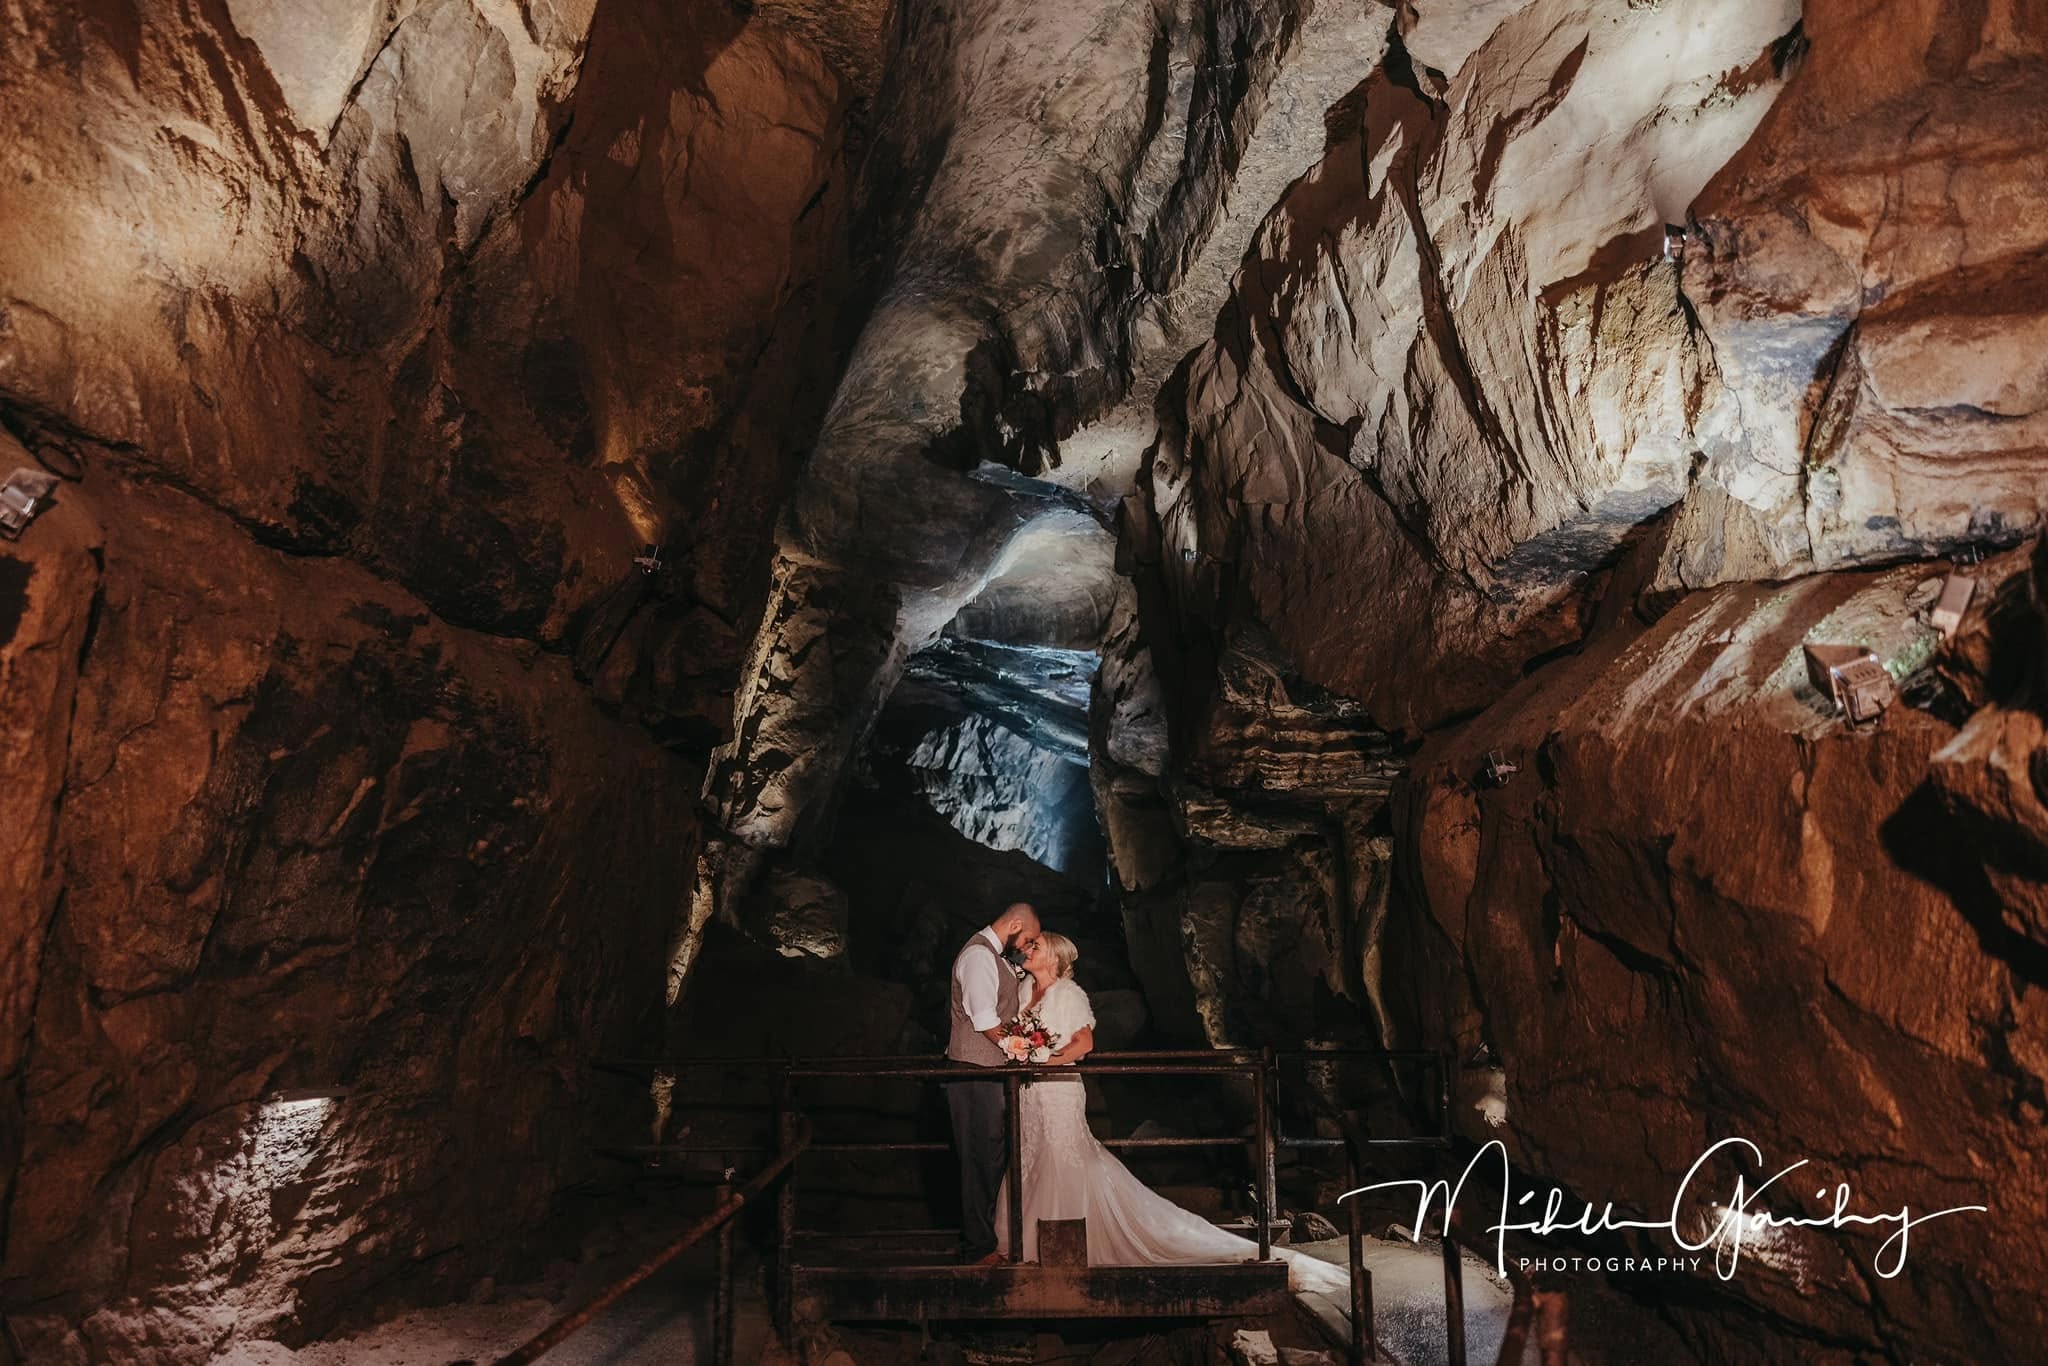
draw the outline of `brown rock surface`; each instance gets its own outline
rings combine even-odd
[[[0,87],[26,120],[9,141],[21,163],[0,255],[0,397],[26,425],[93,442],[224,509],[266,541],[306,553],[352,553],[398,579],[447,619],[503,633],[572,640],[578,617],[621,581],[644,541],[708,542],[692,591],[729,618],[758,604],[758,545],[793,470],[790,435],[771,415],[735,422],[763,356],[776,373],[781,413],[801,420],[804,376],[832,327],[817,292],[823,250],[839,229],[845,84],[799,36],[713,7],[553,6],[533,20],[459,0],[392,6],[378,25],[350,5],[305,14],[252,0],[219,12],[157,10],[129,28],[66,9],[26,8]],[[736,528],[731,542],[702,536],[707,504]]]
[[[1663,228],[1750,133],[1777,91],[1771,47],[1797,20],[1794,10],[1737,6],[1703,26],[1698,14],[1614,4],[1535,3],[1508,16],[1439,95],[1421,86],[1401,49],[1362,87],[1362,104],[1318,165],[1289,190],[1261,230],[1213,341],[1190,357],[1146,476],[1177,623],[1198,636],[1221,613],[1244,613],[1267,629],[1309,680],[1359,699],[1389,729],[1414,730],[1477,704],[1519,665],[1578,634],[1567,596],[1631,531],[1684,493],[1698,412],[1715,387],[1714,367],[1678,290],[1678,268],[1662,256]]]
[[[315,1334],[396,1266],[431,1264],[413,1290],[458,1286],[496,1256],[491,1243],[539,1220],[609,1106],[584,1090],[578,1059],[608,1040],[622,1047],[659,992],[658,954],[668,909],[685,887],[695,772],[575,697],[564,661],[439,624],[418,600],[346,562],[286,556],[257,544],[196,498],[102,473],[37,523],[32,560],[34,600],[7,649],[11,669],[50,660],[31,758],[54,772],[62,792],[8,811],[38,837],[59,902],[46,937],[32,918],[19,940],[42,952],[8,977],[10,1188],[6,1274],[33,1286],[34,1306],[9,1317],[31,1360],[200,1360],[233,1337]]]
[[[1832,717],[1804,681],[1802,641],[1854,639],[1892,660],[1910,659],[1928,633],[1901,605],[1922,571],[1910,566],[1881,574],[1814,576],[1784,587],[1740,585],[1690,597],[1646,631],[1613,634],[1520,685],[1477,720],[1422,747],[1395,818],[1402,850],[1413,851],[1416,897],[1389,923],[1390,973],[1406,979],[1402,1025],[1470,1054],[1483,1040],[1505,1071],[1505,1127],[1462,1121],[1475,1137],[1505,1137],[1524,1171],[1653,1219],[1666,1211],[1688,1167],[1716,1138],[1743,1136],[1763,1148],[1764,1175],[1802,1157],[1814,1165],[1766,1201],[1779,1214],[1825,1214],[1810,1189],[1849,1181],[1860,1212],[1991,1203],[1991,1213],[1955,1215],[1915,1230],[1904,1274],[1885,1280],[1870,1271],[1881,1236],[1828,1236],[1796,1230],[1756,1241],[1733,1282],[1702,1282],[1708,1301],[1695,1311],[1663,1295],[1664,1312],[1717,1355],[1782,1351],[1788,1333],[1947,1360],[1991,1360],[2042,1332],[2036,1303],[2019,1288],[2040,1276],[2044,1250],[2024,1211],[2048,1194],[2037,1145],[2041,1078],[2013,1056],[2008,1037],[2039,1037],[2032,1001],[2039,951],[2014,952],[1984,920],[1987,888],[1929,782],[1938,753],[1953,763],[1953,727],[1901,704],[1860,734]],[[1498,747],[1523,766],[1503,788],[1475,784],[1484,753]],[[1712,1302],[1733,1295],[1760,1308],[1766,1320],[1715,1312]]]
[[[578,1174],[617,1097],[586,1093],[578,1059],[631,1044],[659,1007],[661,946],[695,858],[697,764],[728,723],[742,640],[765,592],[765,538],[835,369],[852,116],[874,76],[876,6],[400,3],[11,5],[0,22],[7,189],[0,219],[0,428],[54,466],[84,473],[0,560],[0,840],[0,1084],[7,1331],[31,1360],[196,1362],[251,1334],[297,1341],[384,1297],[446,1295],[508,1254]],[[643,542],[663,544],[658,573],[634,572]]]
[[[2048,68],[2048,23],[2030,6],[1953,11],[1936,4],[1808,4],[1802,34],[1813,49],[1752,141],[1694,204],[1697,232],[1685,251],[1684,282],[1737,407],[1702,419],[1704,464],[1689,500],[1702,514],[1667,550],[1666,579],[1687,585],[1934,551],[1979,539],[2007,540],[2040,523],[2039,465],[2048,440],[2048,375],[2040,361],[2048,301],[2043,200],[2048,141],[2037,113]]]
[[[1814,574],[2014,541],[2041,523],[2037,296],[2039,15],[1999,5],[1961,15],[1914,3],[1705,14],[1695,6],[1538,4],[1403,7],[1390,54],[1260,230],[1211,341],[1190,355],[1161,401],[1161,428],[1119,549],[1140,603],[1139,631],[1105,663],[1098,753],[1154,672],[1171,738],[1150,788],[1126,766],[1099,781],[1125,897],[1134,963],[1151,981],[1182,967],[1209,1038],[1288,1040],[1341,1027],[1340,1001],[1396,1045],[1440,1046],[1473,1061],[1460,1120],[1472,1140],[1502,1137],[1525,1175],[1656,1215],[1705,1143],[1732,1132],[1854,1184],[1865,1209],[1993,1203],[1917,1230],[1904,1276],[1873,1276],[1874,1239],[1800,1236],[1752,1255],[1734,1282],[1623,1292],[1680,1328],[1704,1359],[2006,1359],[2042,1333],[2030,1295],[2048,1252],[2026,1215],[2043,1201],[2039,992],[2047,762],[2024,678],[2038,627],[2014,625],[2011,558],[1980,570],[1979,606],[1947,647],[1922,620],[1947,564]],[[1802,641],[1873,644],[1907,692],[1872,733],[1846,733],[1805,682]],[[1412,766],[1393,787],[1391,830],[1372,796],[1327,782],[1361,753]],[[1252,640],[1278,690],[1245,706],[1243,643]],[[1346,726],[1304,726],[1273,700],[1320,698]],[[1142,817],[1147,795],[1173,804],[1177,855]],[[1499,787],[1483,776],[1493,750],[1520,769]]]
[[[1076,930],[1124,1033],[1247,1045],[1325,1038],[1456,1050],[1464,1136],[1504,1139],[1521,1173],[1649,1211],[1708,1140],[1735,1133],[1852,1184],[1869,1206],[1995,1203],[1917,1231],[1903,1276],[1871,1274],[1872,1239],[1795,1234],[1753,1248],[1738,1280],[1574,1291],[1662,1317],[1706,1359],[2010,1359],[2043,1339],[2040,1125],[2048,1114],[2048,762],[2040,566],[2013,549],[2042,524],[2046,20],[2032,3],[1555,0],[717,3],[21,3],[0,12],[6,191],[0,225],[0,458],[84,471],[0,561],[0,1131],[7,1328],[29,1359],[199,1361],[238,1338],[315,1335],[378,1285],[440,1294],[536,1224],[604,1116],[571,1062],[652,1029],[719,912],[790,954],[718,935],[735,978],[666,1021],[684,1033],[760,979],[835,1011],[874,994],[864,1045],[922,1045],[951,943],[1020,889]],[[1869,730],[1846,731],[1806,681],[1806,642],[1875,648],[1903,694]],[[1975,607],[1946,644],[1923,620],[1950,551],[1990,550]]]

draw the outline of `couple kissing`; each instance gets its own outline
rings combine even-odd
[[[1143,1265],[1241,1261],[1257,1257],[1257,1246],[1152,1192],[1094,1137],[1086,1122],[1086,1090],[1077,1072],[1058,1073],[1093,1052],[1095,1020],[1086,991],[1072,977],[1079,953],[1070,938],[1043,930],[1032,905],[1013,903],[962,947],[952,967],[948,1057],[955,1062],[994,1069],[1014,1063],[1040,1064],[1046,1073],[1019,1092],[1022,1190],[1022,1259],[1035,1261],[1038,1221],[1085,1219],[1087,1260],[1092,1265]],[[1005,1085],[995,1079],[951,1081],[945,1084],[960,1172],[963,1261],[992,1267],[1005,1260],[1016,1232],[1007,1227],[1008,1114]],[[1292,1288],[1348,1295],[1347,1271],[1277,1247],[1274,1254],[1287,1261]],[[1004,954],[1021,955],[1022,970],[1013,969]]]

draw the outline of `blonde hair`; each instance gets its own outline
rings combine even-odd
[[[1072,940],[1056,932],[1044,931],[1039,936],[1039,943],[1054,955],[1059,965],[1058,977],[1072,977],[1074,965],[1079,956],[1077,947]]]

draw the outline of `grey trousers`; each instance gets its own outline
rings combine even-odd
[[[1007,1108],[1005,1088],[1000,1081],[949,1082],[945,1086],[959,1161],[962,1215],[962,1254],[969,1262],[996,1251],[995,1219],[1000,1184],[1005,1174],[1008,1158]]]

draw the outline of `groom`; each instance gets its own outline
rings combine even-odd
[[[951,988],[951,1021],[947,1057],[956,1062],[991,1068],[1003,1065],[1007,1059],[998,1042],[1001,1026],[1015,1017],[1018,1009],[1018,978],[1002,956],[1039,934],[1040,924],[1032,905],[1021,902],[1010,905],[997,919],[967,942],[953,962]],[[947,1082],[946,1088],[960,1170],[963,1230],[963,1260],[980,1266],[997,1264],[995,1217],[999,1186],[1007,1165],[1007,1111],[1004,1086],[994,1081]]]

